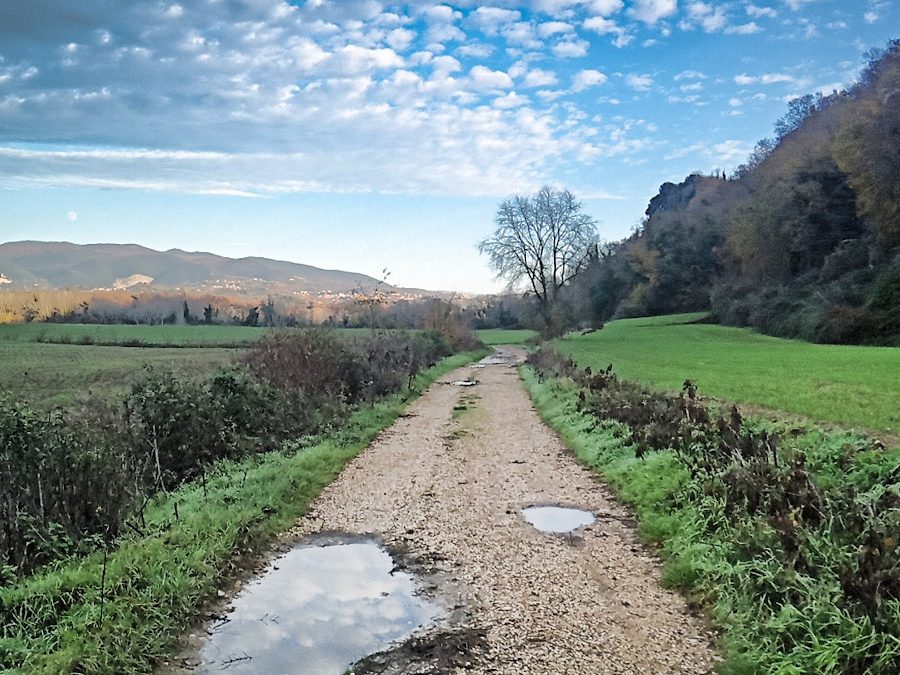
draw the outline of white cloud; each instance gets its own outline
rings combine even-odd
[[[490,6],[485,7],[479,7],[469,15],[468,21],[484,33],[488,35],[496,35],[501,27],[511,23],[518,22],[521,18],[521,12],[515,10],[511,10]]]
[[[70,211],[66,214],[69,221],[75,222],[78,218],[78,213],[74,211]]]
[[[634,4],[629,11],[630,15],[636,19],[650,25],[654,25],[662,19],[671,16],[677,12],[677,0],[635,0]]]
[[[683,103],[694,104],[698,102],[701,96],[697,95],[690,95],[681,97],[673,95],[669,95],[667,99],[668,103]]]
[[[504,89],[511,89],[514,83],[507,73],[497,70],[492,70],[482,65],[476,65],[470,69],[469,75],[473,88],[480,91]]]
[[[459,46],[456,50],[462,56],[474,58],[485,58],[489,56],[494,52],[494,48],[492,45],[481,43],[469,43],[464,45]]]
[[[528,71],[523,80],[523,85],[528,88],[551,86],[556,84],[558,80],[555,73],[542,69],[536,68]]]
[[[503,109],[511,109],[527,105],[530,103],[529,97],[520,95],[513,91],[495,99],[494,100],[492,106]]]
[[[558,34],[565,34],[574,32],[574,27],[571,23],[558,21],[553,21],[549,22],[541,23],[537,25],[537,32],[541,37],[546,38]]]
[[[451,22],[461,17],[460,13],[456,11],[451,7],[446,5],[435,5],[424,10],[424,14],[429,21],[434,22]]]
[[[704,85],[700,82],[693,82],[693,83],[682,85],[678,88],[683,92],[696,92],[704,90]]]
[[[735,97],[730,99],[729,100],[728,102],[731,107],[735,108],[740,107],[744,105],[744,102],[740,99]]]
[[[815,0],[783,0],[784,4],[790,9],[794,11],[801,9],[804,4],[808,4],[817,1]]]
[[[583,27],[600,35],[606,35],[611,34],[616,36],[613,42],[614,46],[619,47],[623,47],[628,45],[633,40],[633,36],[629,35],[626,29],[618,24],[613,20],[598,16],[587,19],[583,24]]]
[[[866,22],[870,24],[874,24],[879,19],[879,15],[873,11],[868,11],[864,13],[863,17]]]
[[[702,1],[696,1],[688,4],[686,9],[687,17],[680,25],[683,29],[689,29],[695,25],[699,25],[705,32],[710,33],[723,29],[727,24],[727,18],[722,8]]]
[[[677,149],[665,156],[666,161],[691,156],[702,157],[715,163],[712,168],[720,168],[727,165],[733,165],[744,160],[749,154],[752,148],[746,141],[736,140],[728,140],[718,143],[698,143]]]
[[[802,85],[804,81],[785,73],[768,73],[758,76],[751,76],[744,74],[739,75],[734,77],[735,83],[742,86],[757,84],[762,84],[769,85],[783,83],[788,83],[798,85]]]
[[[335,56],[344,71],[351,73],[369,72],[375,70],[402,67],[404,63],[403,59],[392,49],[388,48],[374,49],[365,48],[354,45],[347,45],[336,51]]]
[[[584,40],[567,40],[556,43],[552,48],[552,53],[559,58],[578,58],[586,56],[589,50],[589,43]]]
[[[648,75],[628,74],[625,78],[627,85],[636,91],[649,91],[653,84],[653,79]]]
[[[592,87],[600,85],[606,82],[608,78],[605,74],[598,70],[594,69],[584,69],[575,74],[572,79],[572,85],[571,90],[574,92],[579,92]]]
[[[456,26],[451,23],[438,23],[430,26],[426,33],[426,40],[428,41],[430,48],[434,49],[434,45],[442,45],[447,42],[454,41],[462,42],[467,39],[466,34]]]
[[[746,13],[751,17],[756,18],[763,18],[761,17],[773,18],[777,17],[778,13],[776,9],[766,6],[758,6],[750,2],[745,8]]]
[[[680,81],[688,79],[692,79],[703,80],[708,78],[704,73],[694,70],[685,70],[675,75],[674,80],[676,81]]]
[[[416,32],[403,28],[396,28],[388,33],[385,40],[388,45],[397,52],[402,52],[408,49],[417,36]]]
[[[608,16],[617,12],[623,8],[624,4],[622,0],[589,0],[586,4],[588,10],[596,15],[604,16]]]
[[[754,20],[745,24],[736,25],[727,27],[724,32],[728,34],[749,35],[757,33],[762,31],[762,29]]]

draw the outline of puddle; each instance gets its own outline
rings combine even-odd
[[[410,574],[397,570],[391,555],[373,540],[365,539],[317,545],[301,545],[275,561],[266,574],[249,584],[233,601],[234,610],[213,627],[211,637],[199,654],[202,664],[195,672],[262,673],[280,673],[298,675],[340,675],[359,659],[392,646],[394,642],[407,637],[419,628],[434,622],[445,613],[441,607],[417,595],[415,580]]]
[[[475,386],[477,383],[477,381],[469,380],[460,380],[458,381],[454,381],[452,384],[456,386],[467,387]]]
[[[512,352],[496,347],[494,353],[482,359],[477,365],[482,367],[492,365],[515,365],[517,361],[516,355]]]
[[[579,509],[554,506],[533,506],[522,509],[522,515],[526,521],[540,531],[548,533],[566,533],[595,522],[595,517],[591,512]]]

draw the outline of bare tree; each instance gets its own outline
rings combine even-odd
[[[561,289],[580,271],[587,261],[589,252],[595,249],[598,239],[596,221],[582,211],[582,205],[569,190],[545,186],[532,196],[517,195],[501,203],[495,217],[496,229],[493,235],[478,244],[479,252],[490,256],[490,263],[500,278],[505,278],[511,287],[525,281],[526,292],[534,295],[547,333],[555,333],[558,327],[554,326],[553,309]]]

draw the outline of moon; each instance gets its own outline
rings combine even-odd
[[[77,220],[78,216],[78,213],[74,211],[69,211],[67,214],[68,219],[73,222]]]

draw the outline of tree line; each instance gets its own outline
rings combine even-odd
[[[900,344],[900,41],[892,41],[886,49],[873,51],[857,82],[846,90],[795,99],[775,125],[775,136],[759,142],[748,159],[729,176],[693,174],[678,184],[665,183],[647,207],[643,221],[632,235],[620,241],[599,243],[593,221],[585,220],[579,203],[566,192],[547,187],[532,198],[516,198],[500,205],[495,234],[480,244],[497,272],[514,282],[525,276],[544,331],[550,333],[616,318],[709,310],[712,320],[735,326],[750,326],[770,334],[831,343]],[[577,245],[577,256],[565,259],[570,276],[555,274],[553,258],[559,241]],[[553,232],[566,222],[568,241]],[[533,212],[536,204],[548,222],[541,224]],[[538,278],[538,287],[524,270],[529,268]]]

